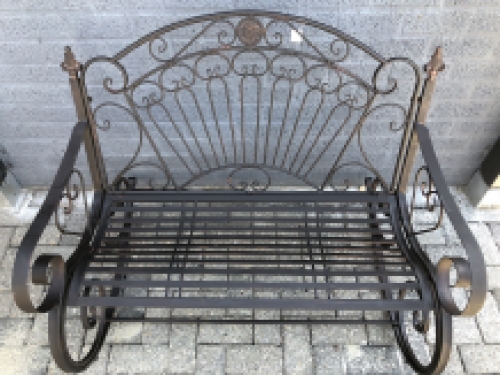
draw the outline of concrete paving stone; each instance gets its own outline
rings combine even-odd
[[[170,346],[173,348],[194,348],[195,344],[196,344],[197,326],[196,324],[190,324],[172,323],[170,333]]]
[[[486,224],[482,223],[469,223],[469,227],[476,238],[484,256],[486,264],[490,266],[500,265],[500,253],[499,249],[496,245],[489,228]]]
[[[140,345],[112,345],[110,353],[110,357],[107,369],[107,373],[112,374],[119,374],[130,373],[139,374],[154,373],[158,374],[163,373],[193,373],[195,370],[195,350],[184,348],[173,348],[166,345],[162,346]]]
[[[269,345],[230,345],[227,347],[226,358],[226,374],[275,374],[282,373],[282,348]]]
[[[454,344],[468,344],[481,343],[482,341],[481,335],[478,326],[474,317],[457,317],[453,319],[453,336],[452,334]]]
[[[0,227],[13,227],[22,225],[26,225],[30,224],[38,211],[38,209],[28,208],[24,208],[18,210],[11,208],[5,208],[1,207],[0,210]]]
[[[48,192],[48,190],[33,190],[31,194],[31,198],[28,205],[30,207],[40,207],[43,203],[47,196]]]
[[[316,324],[312,326],[312,345],[317,345],[332,344],[336,345],[341,344],[349,344],[366,345],[368,341],[366,329],[364,325],[342,325],[338,324],[326,325]]]
[[[310,328],[306,325],[286,325],[283,327],[284,335],[284,374],[313,374],[313,357],[312,348],[310,344]]]
[[[467,344],[482,343],[482,337],[475,317],[453,317],[452,328],[453,326],[453,344]],[[435,344],[435,328],[433,316],[431,316],[431,321],[430,328],[426,336],[426,342],[430,344]]]
[[[499,289],[500,289],[500,266],[489,266],[487,267],[486,268],[487,274],[488,290]]]
[[[368,345],[391,345],[396,343],[395,338],[394,331],[391,326],[387,325],[371,324],[367,324],[366,327],[368,339]]]
[[[23,311],[17,306],[13,300],[12,299],[12,303],[9,315],[9,318],[16,319],[24,319],[33,318],[37,315],[32,313],[27,313]]]
[[[481,323],[496,322],[500,322],[500,309],[495,299],[491,293],[487,293],[486,299],[484,304],[481,310],[477,313],[476,317],[477,321]]]
[[[7,291],[11,291],[11,281],[15,255],[18,249],[14,248],[8,248],[5,254],[1,265],[0,266],[0,290]]]
[[[499,246],[500,248],[500,223],[490,223],[489,226],[490,231],[494,240],[498,247]]]
[[[346,345],[345,348],[346,374],[358,374],[362,373],[369,374],[401,374],[403,371],[401,360],[399,354],[399,347],[395,346],[370,346]]]
[[[216,324],[200,323],[199,332],[197,342],[201,344],[213,343],[220,343],[224,344],[235,343],[252,343],[253,333],[251,324]]]
[[[55,226],[49,225],[45,229],[40,238],[37,245],[57,245],[60,239],[61,234]],[[28,229],[28,226],[21,227],[17,227],[11,239],[11,246],[19,246],[25,234]]]
[[[50,357],[49,349],[36,346],[28,345],[29,346],[15,347],[4,346],[0,347],[0,353],[1,373],[8,375],[14,374],[18,375],[42,375],[46,375]]]
[[[429,232],[427,232],[417,236],[418,240],[421,245],[445,245],[446,243],[446,237],[443,228],[437,228],[436,230]],[[417,227],[418,231],[419,227]]]
[[[457,246],[461,245],[461,241],[456,231],[450,221],[449,221],[448,217],[446,217],[443,222],[443,228],[447,246]]]
[[[79,243],[81,238],[80,236],[62,234],[61,237],[60,241],[60,245],[72,246],[76,247]]]
[[[170,335],[171,323],[144,323],[142,330],[142,344],[168,344],[170,340]]]
[[[498,354],[500,351],[500,345],[480,345],[467,344],[458,346],[461,357],[464,364],[466,373],[477,374],[496,374],[500,373],[500,357]]]
[[[9,244],[11,238],[15,229],[7,227],[4,228],[0,227],[0,265],[1,263],[3,258],[6,250]]]
[[[142,345],[112,345],[109,356],[109,360],[107,368],[108,374],[119,374],[142,373],[154,372],[164,366],[166,350],[153,362],[151,358],[147,358],[145,351],[145,347]]]
[[[269,344],[280,345],[282,341],[282,324],[255,324],[253,329],[254,333],[254,344]],[[276,319],[280,319],[280,310],[274,310],[254,309],[254,315],[255,319],[260,320]],[[271,298],[277,296],[277,293],[259,292],[262,294],[256,293],[256,296],[263,297],[267,296]],[[267,293],[266,295],[263,293]]]
[[[455,345],[453,345],[449,360],[447,365],[445,369],[442,373],[444,375],[460,375],[464,374],[464,370],[462,362],[458,351],[458,347]]]
[[[27,343],[30,345],[43,346],[49,346],[48,335],[48,318],[47,314],[36,314],[34,320],[33,324],[30,330]]]
[[[481,320],[477,322],[481,332],[484,343],[489,344],[500,344],[500,322],[494,322],[496,321],[491,322]]]
[[[492,294],[492,295],[494,299],[497,303],[497,308],[499,308],[500,310],[500,289],[493,289]]]
[[[10,317],[10,315],[13,305],[13,299],[12,292],[8,291],[0,291],[0,318],[5,318]]]
[[[344,347],[338,345],[330,346],[326,346],[323,345],[319,346],[314,346],[313,351],[315,367],[315,373],[318,375],[345,374],[346,370],[346,364],[344,356]]]
[[[196,369],[195,374],[198,375],[215,375],[219,374],[221,375],[225,374],[226,360],[226,350],[224,346],[220,345],[215,346],[205,345],[198,345],[196,349]]]
[[[8,319],[0,319],[0,344],[8,346],[20,346],[26,343],[27,339],[32,323],[31,319]]]
[[[281,326],[276,324],[272,325],[266,324],[255,324],[254,329],[254,344],[265,344],[280,345],[282,341]]]
[[[142,322],[118,322],[111,324],[106,340],[106,344],[124,344],[126,343],[131,344],[141,344],[143,324]]]

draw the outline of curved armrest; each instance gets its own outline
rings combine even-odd
[[[73,170],[88,123],[84,122],[78,122],[73,129],[70,140],[59,168],[45,200],[23,239],[16,254],[12,278],[12,289],[17,306],[22,310],[28,313],[41,312],[46,312],[57,304],[65,282],[64,271],[65,267],[63,258],[58,255],[51,255],[45,254],[38,257],[33,264],[31,281],[35,284],[48,284],[49,288],[42,302],[38,307],[34,306],[31,300],[28,285],[28,279],[31,259],[35,248],[53,213],[57,207]],[[50,265],[52,274],[49,282],[47,270]]]
[[[416,124],[415,126],[424,160],[428,167],[430,176],[438,193],[439,198],[445,209],[452,224],[458,235],[469,259],[457,258],[444,258],[439,261],[437,268],[438,294],[443,305],[450,314],[455,315],[469,316],[474,315],[482,308],[487,294],[487,284],[486,269],[483,254],[475,238],[461,214],[449,190],[438,162],[427,127],[421,124]],[[465,309],[459,309],[452,297],[450,285],[450,270],[453,265],[457,272],[457,280],[454,286],[461,287],[470,286],[470,296]]]

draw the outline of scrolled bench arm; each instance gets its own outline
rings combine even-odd
[[[12,289],[17,306],[26,313],[47,312],[58,304],[65,282],[65,262],[61,255],[42,254],[35,260],[31,269],[32,276],[30,281],[34,284],[49,285],[48,290],[39,306],[34,305],[30,297],[29,288],[29,276],[31,259],[36,246],[52,215],[58,206],[73,170],[88,123],[84,122],[78,122],[73,129],[70,140],[59,168],[45,200],[23,239],[16,254],[12,278]],[[50,280],[47,273],[49,265],[52,270]]]
[[[452,224],[458,235],[467,254],[468,260],[458,257],[444,257],[437,264],[437,283],[439,298],[445,309],[452,315],[469,316],[475,315],[483,306],[487,292],[487,282],[485,262],[482,252],[475,238],[461,214],[449,190],[438,162],[436,154],[431,141],[429,131],[425,125],[416,123],[415,127],[423,157],[429,171],[430,176],[434,184],[440,200]],[[462,310],[458,307],[452,296],[450,282],[450,271],[452,267],[456,269],[457,277],[454,287],[470,287],[470,295],[466,306]]]

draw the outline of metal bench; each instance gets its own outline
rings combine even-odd
[[[48,312],[50,348],[57,364],[63,371],[76,372],[86,369],[96,357],[113,322],[198,322],[256,324],[390,324],[406,361],[419,373],[439,373],[445,368],[451,349],[452,315],[473,316],[482,306],[487,292],[485,266],[482,253],[461,215],[446,184],[425,124],[438,72],[443,68],[441,48],[437,50],[425,68],[425,82],[417,65],[404,57],[387,59],[341,31],[306,18],[261,11],[239,11],[202,16],[173,24],[151,33],[111,57],[98,56],[81,65],[67,46],[62,67],[67,71],[78,118],[57,175],[40,210],[18,249],[11,284],[17,305],[27,313]],[[419,235],[437,229],[446,214],[460,238],[468,258],[450,256],[433,263],[418,242]],[[55,254],[33,255],[39,238],[52,218],[63,233],[82,236],[74,252],[67,259]],[[72,231],[61,221],[60,202],[69,202],[63,213],[68,214],[80,194],[87,205],[85,186],[93,191],[82,233]],[[76,328],[85,329],[85,353],[74,353],[69,342]],[[427,210],[437,221],[423,229],[412,222],[418,208]],[[430,352],[424,356],[415,341],[434,336]],[[456,304],[452,291],[465,289],[466,302]],[[44,287],[41,303],[34,303],[33,288]],[[86,155],[89,172],[81,171],[79,152]],[[406,193],[413,177],[413,200],[407,205]],[[418,205],[417,191],[422,191],[425,203]],[[420,152],[424,166],[416,167]],[[70,184],[73,177],[81,187]],[[93,184],[84,185],[89,175]],[[454,283],[449,279],[454,268]]]

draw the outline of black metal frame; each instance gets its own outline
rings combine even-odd
[[[112,57],[98,57],[81,66],[67,47],[63,68],[68,71],[78,119],[62,162],[46,199],[21,244],[14,265],[12,284],[16,304],[25,312],[49,312],[49,334],[52,354],[60,368],[66,371],[83,371],[96,358],[111,323],[119,321],[248,323],[257,324],[276,323],[391,324],[406,360],[419,373],[439,373],[445,368],[451,348],[451,315],[469,316],[478,312],[484,301],[487,289],[484,259],[478,246],[454,202],[446,185],[424,123],[438,71],[442,69],[442,53],[439,48],[426,68],[428,76],[419,101],[420,74],[414,63],[406,59],[385,59],[354,39],[333,28],[303,18],[261,11],[239,11],[199,17],[169,26],[150,34]],[[301,32],[298,25],[316,28],[336,37],[330,45],[332,55],[326,56],[316,49],[315,61],[331,70],[351,77],[368,95],[365,103],[359,107],[359,117],[344,146],[323,180],[316,184],[285,163],[296,130],[298,116],[281,163],[275,163],[279,142],[272,163],[258,162],[258,149],[265,154],[270,149],[254,147],[255,159],[247,160],[244,142],[241,151],[236,147],[234,126],[229,129],[235,158],[231,162],[224,150],[224,164],[213,146],[214,165],[205,157],[206,165],[180,183],[167,167],[132,98],[134,90],[159,72],[160,76],[171,68],[234,48],[236,55],[245,51],[272,52],[305,59],[304,54],[284,52],[281,32],[268,33],[277,24]],[[371,107],[374,97],[392,92],[397,85],[393,82],[386,91],[379,88],[378,78],[381,71],[396,61],[408,63],[415,73],[415,88],[402,127],[390,129],[402,132],[400,149],[391,184],[384,181],[363,150],[360,131],[367,116],[382,105]],[[419,145],[427,165],[418,171],[415,181],[424,170],[429,177],[428,208],[432,210],[431,197],[439,196],[441,215],[446,212],[466,250],[469,259],[445,257],[435,267],[420,246],[411,219],[404,195]],[[63,198],[73,200],[79,195],[70,191],[70,178],[74,174],[83,179],[75,164],[82,142],[85,147],[94,189],[94,198],[79,245],[66,263],[59,255],[40,255],[31,266],[35,245]],[[97,135],[99,129],[111,127],[96,122],[96,111],[106,105],[123,109],[132,115],[139,127],[141,139],[148,139],[158,158],[157,162],[137,163],[140,146],[124,169],[109,184]],[[110,94],[124,94],[130,107],[105,102],[92,108],[84,80],[89,67],[98,62],[109,62],[122,73],[123,83],[118,89],[108,77],[102,85]],[[324,191],[334,174],[348,163],[341,162],[343,153],[356,137],[365,162],[349,163],[367,169],[372,175],[366,181],[366,191]],[[67,310],[79,306],[82,328],[97,332],[91,348],[83,358],[73,358],[69,353],[64,325]],[[119,312],[124,308],[196,308],[226,309],[223,318],[195,318],[183,316],[149,317],[144,312],[126,316]],[[378,62],[372,84],[368,83],[338,65],[354,46]],[[121,60],[145,44],[159,67],[131,82]],[[141,165],[155,166],[165,172],[167,184],[161,190],[137,188],[136,180],[125,175]],[[419,358],[408,337],[408,328],[422,334],[429,331],[430,314],[434,314],[436,343],[428,361]],[[198,24],[203,25],[201,31],[168,59],[161,56],[167,49],[166,32]],[[272,170],[280,170],[313,187],[310,191],[269,191]],[[199,177],[223,169],[229,170],[228,183],[232,190],[188,190]],[[188,50],[200,36],[215,26],[224,27],[216,36],[217,47],[194,54]],[[452,299],[449,273],[453,266],[457,271],[456,287],[471,289],[468,304],[461,310]],[[263,320],[234,313],[233,309],[279,309],[279,318]],[[259,169],[264,181],[237,181],[236,174],[245,169]],[[29,284],[48,286],[42,302],[36,307],[30,297]],[[146,111],[160,102],[157,96],[145,95],[142,106]],[[208,88],[212,79],[224,81],[220,66],[209,69]],[[293,78],[294,70],[283,68],[281,80],[307,79],[307,74]],[[256,67],[247,66],[241,75],[241,80],[261,74]],[[171,91],[182,89],[192,92],[188,80],[179,78]],[[353,97],[338,100],[351,111],[357,103]],[[374,318],[364,311],[386,311],[386,318]],[[378,292],[377,298],[362,298],[361,292]],[[317,83],[308,87],[323,94],[325,87]],[[213,125],[222,136],[216,117]],[[332,90],[339,96],[341,84]],[[234,58],[228,66],[235,72]],[[192,134],[191,125],[186,117],[186,126]],[[266,70],[276,57],[266,61]],[[312,46],[304,31],[302,37]],[[162,93],[169,90],[158,84]],[[314,118],[304,139],[308,138]],[[198,143],[199,154],[206,157]],[[283,137],[284,121],[279,134]],[[193,149],[188,153],[195,158]]]

